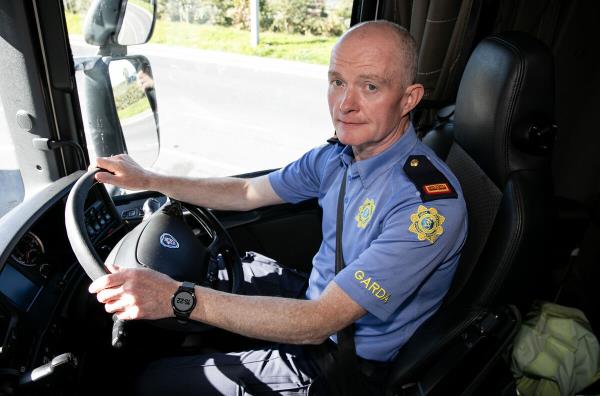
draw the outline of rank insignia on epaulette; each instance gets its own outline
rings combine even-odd
[[[440,214],[435,207],[428,208],[420,204],[416,213],[411,214],[410,220],[411,224],[408,229],[411,232],[415,233],[420,241],[427,240],[433,244],[439,236],[443,234],[444,230],[442,226],[446,218]]]
[[[423,190],[424,190],[426,194],[431,195],[443,194],[447,193],[451,193],[452,191],[448,184],[446,183],[438,183],[436,184],[431,184],[423,186]]]
[[[407,158],[403,168],[407,176],[415,186],[419,192],[423,202],[433,201],[438,199],[457,198],[457,193],[451,184],[441,171],[436,168],[426,156],[422,155],[412,155]]]

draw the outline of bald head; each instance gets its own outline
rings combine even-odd
[[[343,34],[334,47],[333,52],[341,46],[356,46],[368,49],[368,48],[375,49],[390,56],[394,59],[394,69],[400,74],[405,87],[414,83],[416,78],[418,55],[415,41],[407,30],[398,24],[383,20],[363,22],[354,26]]]

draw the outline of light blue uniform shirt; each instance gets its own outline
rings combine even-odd
[[[412,124],[396,143],[380,154],[362,161],[354,161],[351,146],[327,145],[313,149],[291,164],[268,176],[274,190],[284,201],[293,203],[316,197],[323,210],[322,232],[324,240],[313,260],[313,266],[306,295],[307,299],[317,299],[332,280],[369,313],[356,321],[355,342],[358,355],[369,360],[390,361],[420,325],[437,310],[451,283],[467,233],[467,211],[459,183],[443,161],[418,139]],[[423,202],[417,188],[402,169],[409,155],[425,155],[448,180],[459,197]],[[345,201],[344,206],[343,251],[346,267],[335,276],[335,250],[337,203],[340,184],[348,167]]]

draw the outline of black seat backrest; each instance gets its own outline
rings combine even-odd
[[[493,302],[505,286],[504,280],[515,286],[518,281],[527,282],[526,273],[521,271],[542,258],[535,249],[540,247],[543,231],[535,228],[543,224],[543,209],[551,191],[548,176],[548,151],[536,137],[539,130],[547,130],[553,119],[554,97],[554,73],[552,55],[542,43],[524,33],[508,32],[484,39],[475,49],[465,69],[459,88],[455,110],[453,134],[434,132],[426,135],[423,140],[432,147],[445,147],[441,151],[447,154],[445,160],[459,180],[463,189],[469,216],[469,233],[452,287],[445,300],[446,305],[459,296],[470,304],[485,305]],[[525,302],[527,296],[514,294],[510,300],[514,303]]]
[[[492,36],[479,43],[468,62],[459,85],[452,132],[445,128],[431,131],[422,140],[441,155],[460,181],[466,202],[469,219],[468,235],[452,285],[441,309],[422,325],[401,349],[391,368],[387,388],[389,394],[396,394],[405,384],[421,381],[438,384],[441,374],[438,370],[428,371],[452,345],[462,345],[461,336],[493,306],[502,303],[526,307],[535,284],[532,277],[537,265],[543,264],[542,256],[545,229],[546,202],[550,201],[549,156],[545,131],[551,131],[554,100],[554,80],[553,59],[548,49],[540,42],[522,33],[510,32]],[[450,366],[457,364],[448,356]],[[516,328],[512,320],[507,328]]]

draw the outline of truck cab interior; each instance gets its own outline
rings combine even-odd
[[[411,116],[420,138],[445,160],[462,184],[469,215],[469,233],[453,283],[439,311],[418,330],[394,359],[385,390],[390,395],[516,395],[515,380],[510,369],[512,342],[534,301],[544,300],[575,307],[585,312],[596,335],[600,328],[600,308],[594,295],[600,240],[600,139],[594,118],[600,92],[595,27],[600,18],[600,6],[594,1],[537,0],[533,1],[465,0],[448,1],[354,0],[350,25],[379,18],[394,21],[410,30],[419,45],[418,81],[425,85],[425,99]],[[216,211],[179,202],[151,191],[117,195],[112,188],[95,182],[89,153],[111,155],[136,150],[127,143],[117,117],[108,70],[110,61],[127,60],[127,39],[117,40],[127,6],[127,0],[95,1],[104,20],[86,34],[100,46],[97,57],[73,59],[62,0],[6,0],[0,3],[0,95],[24,184],[36,192],[0,219],[0,395],[71,395],[118,394],[119,387],[142,361],[165,355],[194,353],[213,348],[234,348],[259,342],[200,324],[182,325],[176,321],[132,322],[120,327],[87,290],[91,280],[103,275],[105,261],[117,259],[154,266],[149,239],[175,228],[184,230],[193,249],[169,261],[178,264],[158,269],[176,278],[195,272],[198,284],[214,287],[215,264],[223,263],[231,276],[228,291],[237,292],[240,280],[240,257],[247,251],[257,251],[306,273],[321,242],[321,210],[316,201],[271,206],[246,212]],[[160,148],[158,126],[147,134]],[[76,69],[85,71],[87,80],[75,80]],[[238,176],[250,177],[271,172],[266,170]],[[581,394],[598,394],[593,385]],[[147,59],[131,56],[132,62],[145,63]]]

